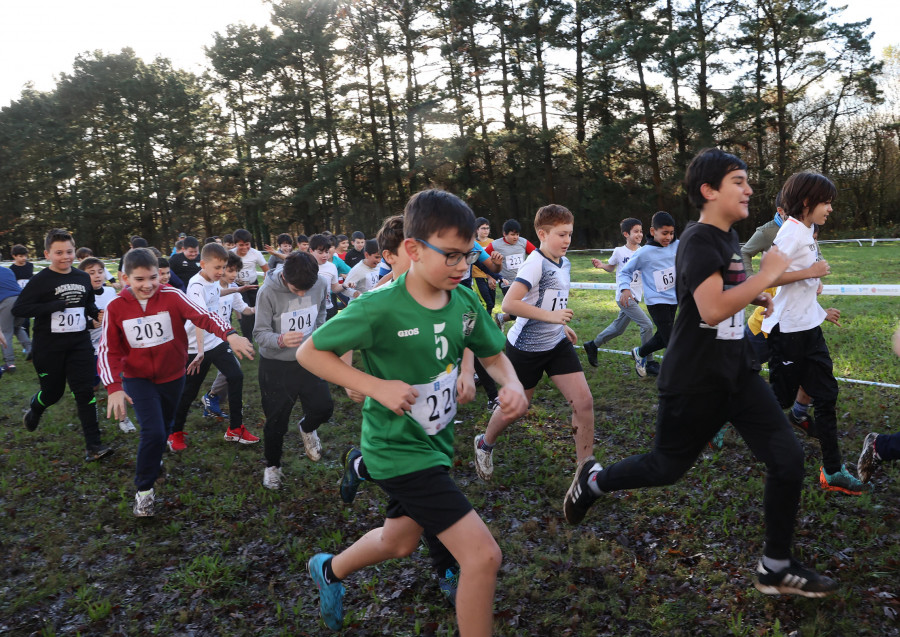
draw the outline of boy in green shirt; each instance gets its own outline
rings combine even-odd
[[[393,285],[374,290],[353,303],[338,316],[318,329],[298,350],[297,361],[315,375],[367,396],[363,410],[362,449],[370,476],[390,495],[384,527],[372,530],[338,556],[317,553],[309,562],[309,572],[320,591],[320,612],[328,627],[338,631],[343,623],[343,578],[366,566],[413,553],[424,529],[437,535],[461,565],[456,607],[460,633],[467,636],[491,634],[493,599],[501,553],[487,527],[449,476],[453,450],[453,421],[457,407],[457,393],[470,395],[471,367],[461,375],[459,367],[466,347],[481,357],[486,371],[503,386],[500,392],[500,409],[517,418],[527,410],[523,388],[502,351],[504,341],[472,290],[457,287],[478,255],[473,249],[474,215],[465,203],[449,193],[431,189],[414,195],[405,208],[404,244],[412,263],[409,271]],[[366,372],[351,367],[338,357],[351,348],[360,350]]]

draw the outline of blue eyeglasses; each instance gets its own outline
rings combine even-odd
[[[422,239],[415,239],[422,243],[432,250],[444,256],[445,256],[445,264],[448,266],[454,266],[460,263],[464,259],[467,265],[472,265],[477,261],[480,255],[480,250],[474,250],[467,252],[447,252],[434,246]]]

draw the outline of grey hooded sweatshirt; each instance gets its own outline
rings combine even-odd
[[[310,336],[314,330],[326,321],[326,302],[329,286],[329,280],[321,275],[313,286],[303,296],[299,296],[291,291],[283,280],[280,269],[268,272],[258,292],[256,304],[255,327],[253,333],[254,338],[259,345],[259,355],[268,359],[289,361],[295,359],[297,347],[283,347],[279,345],[279,335],[289,331],[304,331],[305,338]]]

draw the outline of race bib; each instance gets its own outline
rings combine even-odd
[[[256,270],[255,266],[247,269],[242,269],[239,273],[238,277],[239,282],[246,285],[249,284],[254,284],[258,283],[256,274]]]
[[[174,337],[171,319],[168,312],[160,312],[159,314],[125,320],[122,323],[125,334],[130,346],[135,349],[151,348],[172,341]]]
[[[520,254],[515,254],[513,255],[509,255],[505,257],[505,265],[506,269],[511,270],[518,270],[522,265],[524,261],[524,255]]]
[[[457,387],[458,369],[454,366],[451,371],[443,373],[433,382],[413,386],[418,392],[418,397],[412,406],[411,415],[422,427],[428,435],[435,435],[444,429],[455,417],[457,410]]]
[[[720,340],[738,340],[744,337],[744,310],[742,309],[716,326],[716,338]]]
[[[312,333],[317,312],[318,312],[318,305],[283,313],[281,316],[281,333],[294,332],[301,332],[306,336]]]
[[[226,322],[230,322],[230,317],[233,307],[231,302],[225,302],[224,300],[220,300],[220,303],[218,309],[218,313]]]
[[[51,333],[66,333],[83,331],[86,327],[86,319],[83,306],[82,307],[67,308],[63,311],[53,312],[51,316]]]
[[[545,310],[554,311],[567,308],[568,296],[568,290],[546,289],[540,307]]]
[[[377,270],[372,272],[367,275],[368,282],[368,286],[367,291],[375,288],[381,277],[380,278],[379,274]]]
[[[673,288],[675,284],[675,269],[674,266],[661,270],[654,271],[653,275],[655,284],[658,292],[666,291]]]

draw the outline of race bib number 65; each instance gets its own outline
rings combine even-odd
[[[171,318],[168,312],[162,312],[158,314],[126,320],[122,322],[124,332],[130,346],[136,349],[151,348],[174,340]]]
[[[671,289],[675,286],[675,266],[661,270],[657,270],[653,272],[654,282],[658,291],[661,292]]]
[[[415,385],[413,386],[418,392],[418,396],[411,410],[411,415],[422,427],[428,435],[435,435],[444,429],[452,420],[455,416],[457,411],[457,385],[458,369],[454,366],[451,371],[443,373],[434,382]]]

